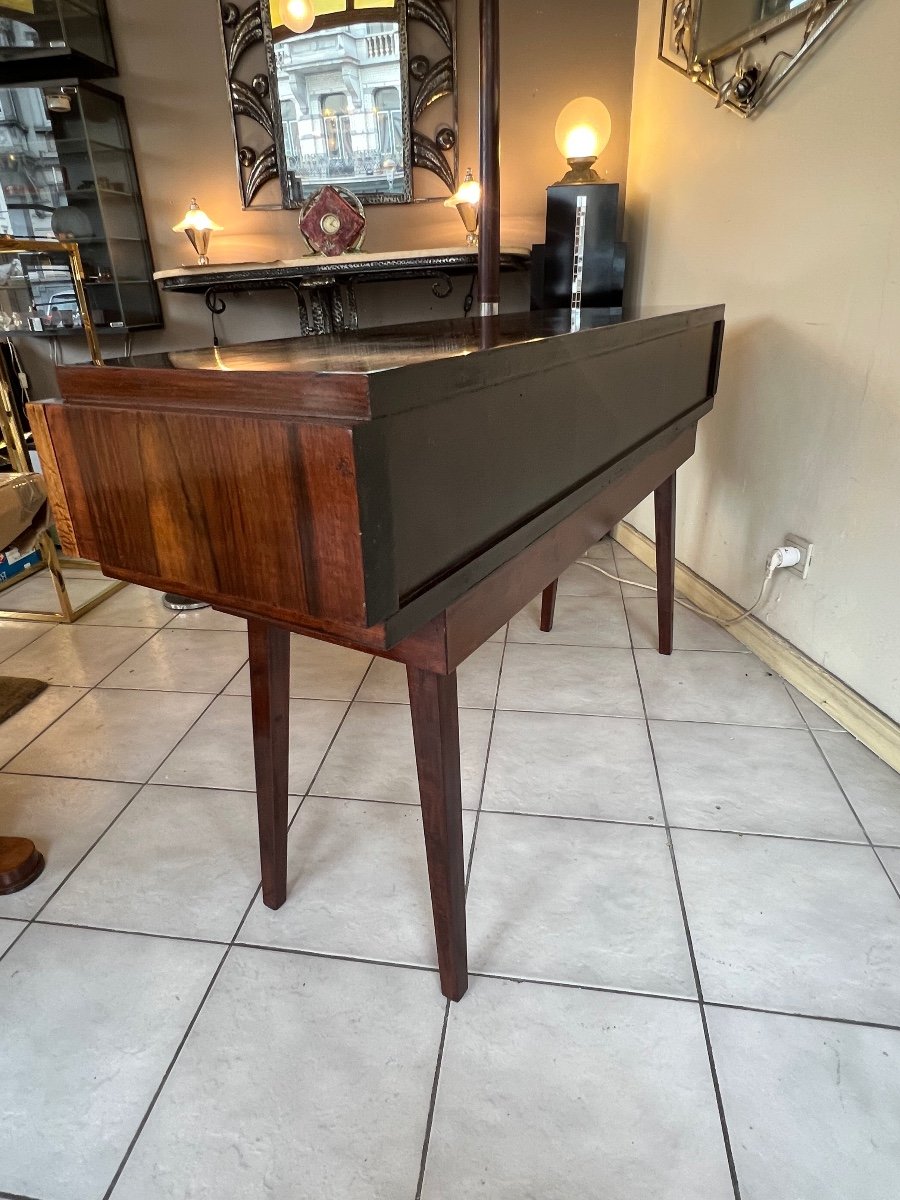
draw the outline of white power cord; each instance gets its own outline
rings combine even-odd
[[[767,591],[776,570],[797,565],[801,557],[800,552],[793,547],[781,547],[772,552],[767,560],[765,576],[754,604],[735,617],[728,619],[717,618],[711,614],[676,596],[675,602],[695,613],[725,627],[736,624],[753,614],[764,602],[767,597]],[[590,560],[580,559],[578,564],[586,566],[612,580],[655,593],[659,591],[657,587],[640,583],[622,578],[605,570]]]

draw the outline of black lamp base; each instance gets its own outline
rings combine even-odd
[[[615,316],[622,313],[626,260],[626,245],[618,240],[619,220],[619,184],[598,182],[577,184],[559,183],[547,189],[547,236],[545,245],[533,247],[531,309],[572,308],[576,279],[580,277],[581,307],[604,310]],[[576,269],[576,241],[580,238],[583,249],[580,274]]]

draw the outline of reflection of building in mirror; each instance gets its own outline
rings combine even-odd
[[[278,89],[288,169],[301,180],[306,193],[327,183],[340,184],[357,193],[403,193],[407,187],[407,168],[404,135],[401,41],[398,23],[364,23],[325,29],[279,42],[276,47]]]

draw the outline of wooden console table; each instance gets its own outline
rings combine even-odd
[[[211,312],[224,312],[226,294],[286,288],[293,292],[297,301],[300,331],[303,336],[357,329],[359,324],[356,290],[358,284],[424,279],[433,279],[432,290],[439,299],[451,295],[455,277],[475,277],[478,266],[478,251],[470,247],[388,253],[357,253],[331,257],[316,255],[257,264],[225,264],[160,271],[153,276],[164,290],[203,295]],[[502,271],[527,271],[530,265],[530,251],[518,247],[501,250],[500,266]]]
[[[585,312],[575,332],[566,313],[544,312],[134,358],[103,367],[68,367],[59,372],[64,399],[32,406],[32,422],[58,506],[70,508],[71,551],[98,559],[110,576],[197,597],[247,619],[264,903],[275,909],[285,902],[287,878],[289,631],[401,661],[407,668],[441,983],[445,995],[459,1001],[468,986],[456,672],[458,666],[651,492],[657,497],[661,649],[671,648],[674,557],[674,475],[694,451],[697,422],[714,404],[724,323],[722,308],[649,313],[617,319]]]

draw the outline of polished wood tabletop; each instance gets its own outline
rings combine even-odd
[[[568,312],[548,311],[398,325],[313,337],[301,337],[112,359],[102,368],[76,365],[64,368],[64,393],[67,400],[114,401],[123,396],[147,396],[154,387],[166,388],[169,404],[197,403],[230,410],[269,411],[357,420],[377,418],[409,408],[435,404],[455,393],[467,392],[517,374],[551,370],[576,361],[583,366],[593,358],[688,331],[701,331],[724,316],[722,306],[687,310],[647,308],[626,311],[624,316],[611,316],[605,311],[583,310],[576,328]],[[264,387],[251,377],[266,374]],[[409,385],[397,376],[409,376]]]

